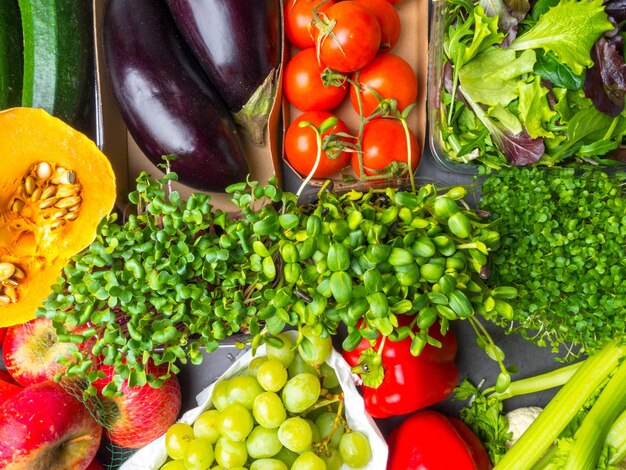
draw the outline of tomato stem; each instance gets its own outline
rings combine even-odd
[[[296,196],[299,198],[301,194],[304,189],[309,183],[316,171],[318,167],[321,160],[322,152],[322,138],[320,130],[315,126],[311,123],[307,121],[302,121],[300,124],[301,127],[308,127],[312,128],[316,135],[317,152],[315,162],[311,170],[296,192]]]

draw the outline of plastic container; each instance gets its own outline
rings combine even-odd
[[[446,123],[446,109],[441,109],[441,93],[444,87],[445,71],[444,63],[447,59],[444,49],[444,42],[451,19],[447,13],[448,7],[451,3],[447,0],[433,0],[430,19],[427,112],[427,116],[430,129],[429,144],[433,160],[438,167],[445,171],[460,175],[473,175],[482,174],[485,170],[493,172],[497,170],[480,161],[467,158],[467,162],[463,162],[460,158],[454,157],[449,153],[452,146],[442,138],[442,123]],[[569,168],[598,169],[609,168],[614,164],[607,164],[603,160],[604,156],[597,156],[598,161],[594,161],[595,157],[588,151],[587,156],[573,155],[560,157],[552,164],[541,162],[533,163],[527,166],[540,166],[547,169],[554,168]],[[593,139],[604,139],[602,130],[588,130],[589,136],[580,140],[579,144],[586,146],[595,143]],[[573,119],[569,118],[561,124],[566,127],[569,122],[573,122],[577,115],[572,110]],[[557,144],[545,140],[546,150],[548,153],[551,144],[553,148]],[[609,116],[599,112],[591,117],[595,119],[601,116],[608,120]],[[614,125],[609,121],[606,126],[607,132]],[[616,166],[623,168],[623,164],[617,162]],[[562,137],[563,133],[559,134],[555,132],[555,136]],[[553,89],[558,89],[558,85],[551,85]],[[614,134],[609,140],[616,139]],[[503,167],[508,165],[502,160]],[[567,149],[564,155],[569,155]],[[478,0],[472,0],[474,4]],[[566,137],[565,142],[570,140]]]
[[[430,129],[428,140],[433,159],[440,168],[446,171],[464,175],[477,175],[479,165],[458,163],[450,158],[446,153],[443,145],[439,123],[441,122],[440,91],[443,85],[443,60],[444,56],[443,47],[443,41],[446,23],[445,12],[447,0],[434,0],[432,4],[430,21],[428,77],[427,106],[427,117]]]

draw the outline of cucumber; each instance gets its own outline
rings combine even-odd
[[[77,125],[84,116],[84,110],[93,80],[93,68],[91,2],[84,0],[18,0],[21,14],[24,48],[24,66],[22,106],[40,108],[72,125]]]
[[[0,109],[4,109],[20,105],[21,99],[23,68],[22,34],[19,9],[17,0],[0,0]]]

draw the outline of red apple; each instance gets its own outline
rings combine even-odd
[[[3,341],[5,336],[6,330],[6,328],[0,328],[0,349],[2,349]]]
[[[64,370],[64,366],[58,362],[59,357],[67,356],[71,343],[60,342],[51,319],[45,318],[37,318],[23,324],[12,326],[7,329],[2,351],[6,369],[19,384],[26,386],[46,380],[53,380],[55,374]]]
[[[99,420],[105,424],[105,433],[112,443],[125,448],[141,448],[166,432],[170,425],[176,421],[181,407],[181,395],[179,383],[176,375],[171,375],[160,388],[153,388],[149,385],[129,387],[126,379],[121,388],[122,395],[110,397],[100,395],[102,402],[102,409],[106,411],[106,415]],[[96,389],[102,390],[112,379],[115,374],[112,366],[103,365],[100,369],[107,377],[99,380],[94,383]],[[155,366],[151,364],[146,367],[146,373],[158,376],[164,376],[167,370],[166,366]]]
[[[94,459],[88,466],[85,470],[104,470],[104,467],[100,461],[96,459]]]
[[[6,401],[11,397],[21,391],[23,387],[16,385],[10,375],[4,370],[0,370],[0,405]]]
[[[60,384],[48,380],[26,387],[0,406],[0,468],[39,470],[61,470],[65,469],[84,470],[94,458],[99,447],[103,428],[96,422],[87,409],[80,401],[66,392]]]

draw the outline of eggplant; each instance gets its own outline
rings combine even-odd
[[[259,144],[263,143],[265,129],[276,91],[281,52],[280,29],[280,0],[165,0],[180,31],[208,76],[226,103],[236,122],[248,131],[253,142]]]
[[[158,166],[163,163],[162,156],[175,154],[176,158],[171,163],[171,169],[177,173],[181,182],[198,190],[211,191],[223,191],[229,184],[244,181],[249,171],[238,131],[223,101],[202,70],[199,64],[181,36],[165,3],[160,0],[108,0],[103,22],[103,44],[105,61],[114,94],[118,102],[122,117],[135,141],[151,162]]]

